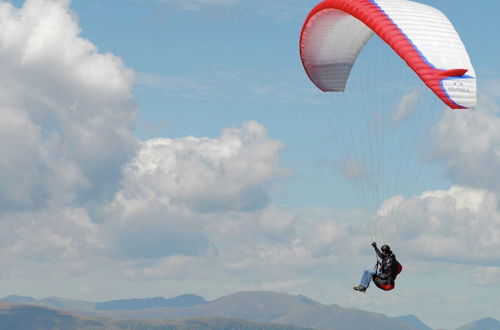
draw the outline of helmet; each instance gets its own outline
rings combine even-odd
[[[386,255],[390,255],[392,252],[389,246],[387,245],[383,245],[381,248],[381,252]]]

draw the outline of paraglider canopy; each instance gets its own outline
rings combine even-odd
[[[476,82],[474,69],[464,46],[458,34],[446,16],[436,9],[420,3],[404,0],[324,0],[311,11],[304,23],[300,38],[300,54],[306,72],[315,85],[323,91],[343,91],[353,65],[361,50],[374,33],[389,45],[442,101],[452,109],[464,109],[476,107]]]

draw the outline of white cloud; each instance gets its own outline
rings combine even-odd
[[[482,97],[476,110],[452,111],[447,111],[435,129],[434,134],[437,140],[432,159],[441,161],[445,164],[448,175],[457,183],[491,190],[500,193],[500,180],[498,180],[498,168],[500,168],[500,121],[498,105]]]
[[[394,123],[398,123],[405,119],[413,114],[420,99],[420,93],[417,91],[413,91],[403,96],[393,116],[392,120]]]
[[[382,203],[377,211],[376,216],[381,217],[385,217],[390,216],[390,215],[393,210],[404,202],[404,197],[399,195],[397,195],[389,198],[382,202]]]
[[[26,0],[22,8],[15,8],[9,3],[0,3],[0,70],[2,74],[0,81],[0,110],[3,118],[0,143],[2,186],[0,201],[3,211],[19,208],[34,208],[55,200],[61,203],[70,203],[82,198],[86,200],[99,198],[113,190],[120,176],[118,170],[135,148],[135,139],[131,133],[136,114],[131,92],[134,77],[132,71],[126,68],[118,57],[108,54],[101,54],[93,44],[79,36],[80,31],[75,18],[68,8],[68,1]]]
[[[295,222],[296,220],[294,215],[279,208],[275,206],[271,206],[260,212],[256,222],[258,225],[261,233],[269,236],[274,239],[287,238],[291,237],[294,233]]]
[[[0,230],[2,238],[2,260],[12,268],[11,276],[24,272],[25,276],[48,269],[57,274],[68,272],[83,274],[103,258],[104,241],[102,227],[96,222],[99,206],[108,202],[115,192],[122,175],[121,168],[135,152],[137,142],[132,132],[137,112],[132,93],[134,73],[123,64],[121,59],[111,54],[100,53],[95,45],[79,36],[80,30],[76,17],[69,8],[69,1],[26,0],[20,9],[5,2],[0,3],[0,98],[0,114],[2,118],[0,125]]]
[[[338,256],[345,253],[348,245],[348,235],[345,229],[341,227],[334,221],[317,221],[310,225],[309,231],[302,241],[314,257],[322,257],[332,255],[336,255]]]
[[[447,190],[427,191],[416,197],[406,200],[399,199],[390,218],[391,222],[385,222],[389,217],[379,219],[379,225],[389,225],[389,227],[379,227],[388,232],[397,232],[395,240],[404,252],[424,260],[444,261],[480,265],[491,265],[500,263],[500,219],[500,215],[497,195],[490,191],[462,186],[454,186]]]
[[[83,208],[61,208],[54,206],[38,212],[19,212],[15,214],[10,214],[1,218],[1,255],[5,267],[9,267],[13,274],[23,273],[23,269],[32,267],[53,268],[54,272],[63,270],[73,274],[87,272],[99,257],[104,245],[101,235],[99,225],[93,223]]]
[[[120,258],[159,258],[170,255],[202,255],[218,253],[204,228],[216,238],[227,237],[224,232],[235,230],[230,222],[248,220],[248,229],[276,238],[292,232],[292,217],[276,209],[268,208],[269,200],[267,191],[275,180],[286,173],[278,164],[279,152],[283,145],[280,141],[270,139],[264,127],[257,122],[249,121],[240,128],[228,128],[223,130],[219,138],[199,138],[191,136],[174,139],[153,139],[143,142],[135,158],[130,161],[124,169],[124,176],[121,187],[105,214],[107,231],[110,237],[110,251]]]
[[[148,207],[146,198],[152,197],[158,202],[168,206],[181,206],[196,211],[247,210],[264,208],[269,202],[265,187],[277,177],[285,173],[278,165],[278,153],[283,145],[280,141],[269,139],[264,127],[254,121],[245,123],[241,129],[235,128],[226,128],[218,139],[190,137],[175,139],[152,139],[144,142],[137,156],[124,168],[125,177],[122,183],[123,189],[117,196],[117,202],[121,203],[127,212],[133,212],[132,207]],[[145,203],[141,206],[141,201]]]

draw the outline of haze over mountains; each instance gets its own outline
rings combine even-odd
[[[391,318],[384,315],[353,308],[345,308],[335,304],[325,305],[306,297],[266,291],[240,292],[209,301],[192,293],[168,299],[160,297],[141,299],[126,299],[101,302],[90,302],[52,297],[39,300],[30,297],[10,296],[3,298],[4,304],[0,319],[1,324],[12,324],[17,319],[21,323],[29,320],[30,316],[47,316],[47,324],[57,326],[65,324],[61,329],[87,329],[90,323],[94,324],[93,329],[122,329],[125,325],[130,326],[126,329],[189,329],[188,323],[194,329],[227,329],[228,322],[237,322],[232,325],[239,329],[313,329],[356,330],[360,329],[385,330],[428,330],[432,328],[422,322],[415,315],[409,315]],[[500,330],[500,322],[493,319],[483,319],[463,326],[456,330]],[[123,320],[137,320],[134,326]],[[197,322],[197,327],[193,327],[193,322]],[[47,327],[42,329],[60,329]]]
[[[202,330],[228,329],[249,330],[309,330],[311,329],[285,325],[260,323],[243,320],[236,320],[217,318],[197,318],[178,320],[146,321],[136,320],[117,320],[79,315],[73,313],[61,311],[45,307],[33,305],[20,305],[5,303],[0,303],[0,329],[11,330],[113,330],[123,329],[132,330],[191,330],[195,329]]]

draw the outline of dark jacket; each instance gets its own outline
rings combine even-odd
[[[383,254],[376,246],[375,249],[376,253],[379,259],[377,262],[377,272],[376,276],[379,281],[385,284],[393,284],[397,274],[398,263],[395,255],[391,251],[391,254],[387,256]]]

